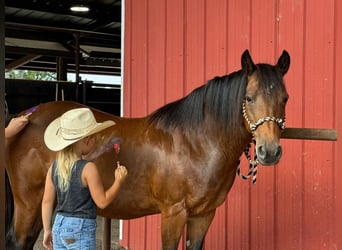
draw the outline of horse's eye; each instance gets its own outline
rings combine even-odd
[[[246,96],[245,99],[247,103],[251,103],[253,101],[252,97],[248,96]]]

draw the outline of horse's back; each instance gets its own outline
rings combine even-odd
[[[20,113],[20,115],[24,115],[30,113],[32,114],[29,117],[30,125],[41,126],[46,126],[53,120],[60,116],[65,112],[68,110],[75,108],[86,107],[83,105],[75,102],[65,101],[56,101],[54,102],[49,102],[38,105],[34,107],[32,107]],[[27,127],[30,128],[30,126]]]
[[[53,102],[44,103],[21,112],[19,115],[24,115],[30,113],[28,125],[20,132],[15,136],[7,141],[6,146],[7,151],[6,158],[6,164],[12,174],[20,169],[28,169],[32,168],[32,170],[39,169],[43,169],[45,173],[46,166],[40,166],[46,162],[50,163],[55,154],[46,147],[44,141],[44,132],[46,128],[52,121],[60,116],[67,111],[74,108],[86,107],[86,106],[78,103],[66,101],[59,101]],[[97,110],[93,110],[96,117],[99,121],[107,119],[110,115]],[[37,162],[37,164],[32,164],[32,160]],[[11,179],[13,179],[12,175]]]

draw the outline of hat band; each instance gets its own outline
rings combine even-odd
[[[89,127],[78,129],[71,129],[60,127],[62,138],[65,140],[75,140],[80,139],[86,135],[93,129],[96,127],[97,123],[93,123],[88,126]]]

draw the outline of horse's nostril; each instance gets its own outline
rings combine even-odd
[[[266,148],[264,146],[260,145],[257,149],[257,154],[259,159],[265,159],[269,157],[278,159],[280,158],[282,154],[282,150],[281,146],[277,146],[274,150],[266,150]]]
[[[258,149],[258,156],[263,158],[264,156],[265,158],[266,152],[263,146],[259,146]]]
[[[282,154],[282,147],[280,146],[278,146],[276,153],[275,157],[276,156],[278,158],[280,158]]]

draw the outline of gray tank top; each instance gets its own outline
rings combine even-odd
[[[58,178],[56,174],[56,169],[57,165],[55,160],[52,167],[52,180],[56,190],[57,196],[57,205],[56,212],[64,216],[71,217],[75,217],[89,219],[96,219],[96,205],[92,198],[88,187],[84,187],[82,183],[81,177],[82,171],[87,162],[86,160],[78,160],[73,168],[69,188],[63,193],[59,188],[58,183]]]

